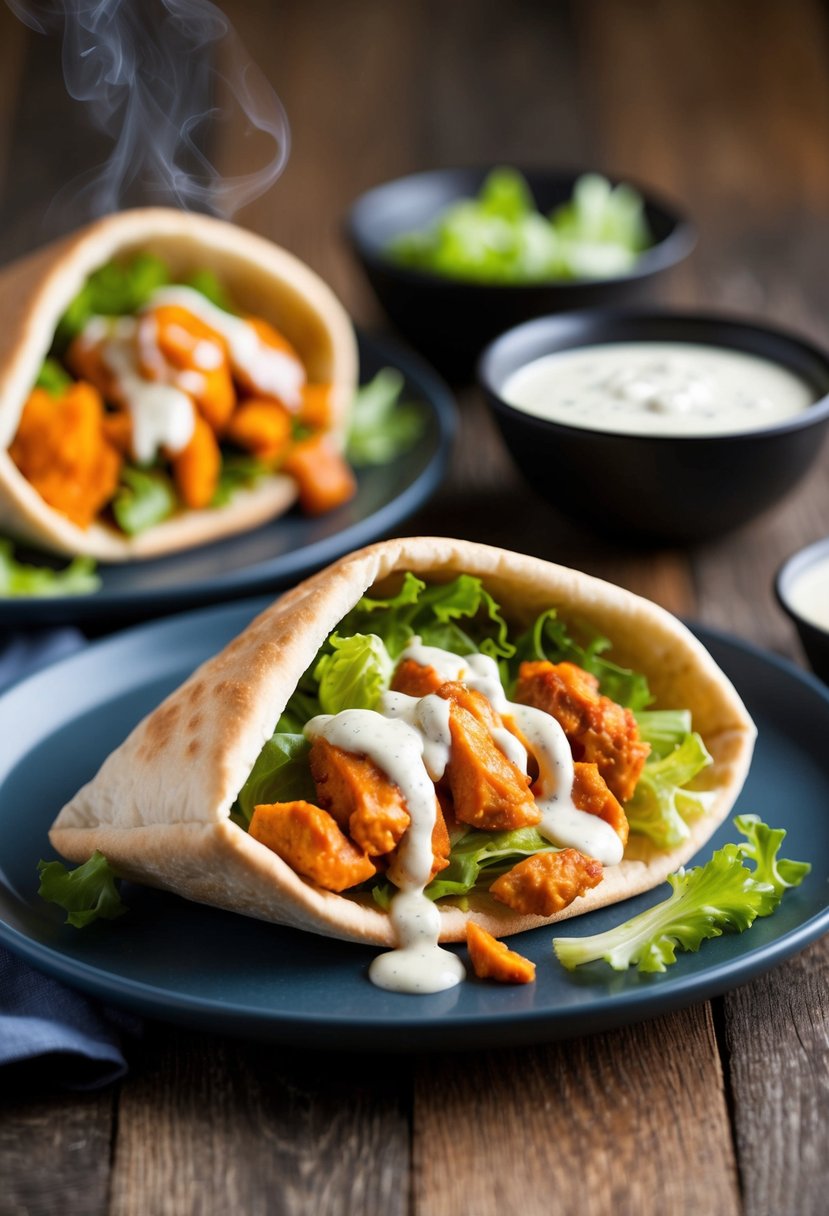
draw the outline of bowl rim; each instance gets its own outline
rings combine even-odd
[[[793,583],[798,576],[824,558],[829,559],[829,536],[824,536],[801,547],[787,557],[776,571],[773,582],[775,597],[779,606],[795,625],[799,631],[805,627],[824,637],[829,638],[829,630],[810,619],[803,616],[794,608],[788,597]]]
[[[587,287],[598,289],[641,280],[673,267],[690,254],[697,242],[697,229],[682,207],[632,176],[603,173],[594,167],[578,169],[527,164],[515,165],[492,162],[452,166],[418,171],[378,183],[363,192],[352,201],[345,215],[345,235],[361,260],[374,268],[391,271],[405,282],[438,285],[448,290],[477,290],[507,295],[522,292],[579,292]],[[613,185],[626,184],[639,192],[646,207],[659,212],[675,225],[667,235],[644,250],[627,273],[614,276],[565,280],[552,278],[524,283],[491,283],[441,274],[437,272],[400,265],[365,239],[359,214],[373,199],[411,183],[431,178],[436,180],[462,174],[485,176],[498,167],[510,167],[526,177],[544,177],[552,181],[573,184],[580,177],[590,173],[599,173]]]
[[[726,332],[748,331],[762,337],[786,344],[822,365],[829,383],[829,350],[790,330],[736,315],[680,309],[651,310],[598,308],[550,313],[513,326],[492,340],[481,353],[476,363],[476,381],[493,409],[536,425],[552,434],[595,436],[616,441],[650,445],[680,442],[687,447],[715,442],[734,443],[773,437],[806,429],[829,419],[829,388],[799,414],[772,422],[761,428],[696,435],[634,434],[573,425],[534,415],[505,401],[492,379],[490,365],[502,344],[513,340],[516,334],[558,325],[567,326],[579,321],[594,321],[611,329],[618,324],[648,326],[655,323],[670,322],[680,325],[720,327]],[[579,344],[564,345],[549,354],[611,344],[615,339],[610,337]],[[707,341],[699,344],[732,349],[743,349],[731,343]],[[778,359],[767,355],[758,355],[782,367]],[[645,336],[641,341],[660,341]],[[623,341],[637,341],[628,335]]]

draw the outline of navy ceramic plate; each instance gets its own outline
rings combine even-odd
[[[43,624],[88,623],[114,624],[254,594],[282,586],[393,530],[432,495],[443,478],[455,430],[456,412],[449,390],[431,369],[418,358],[385,339],[359,335],[361,382],[371,379],[383,366],[397,367],[405,377],[403,399],[423,403],[426,425],[414,446],[391,463],[358,471],[358,492],[351,502],[319,519],[304,517],[296,507],[283,517],[250,532],[215,543],[156,560],[98,567],[102,587],[92,595],[39,599],[0,599],[0,626]]]
[[[741,692],[759,727],[758,748],[738,810],[758,813],[773,825],[788,829],[784,855],[812,861],[813,870],[801,887],[787,894],[777,912],[744,933],[705,942],[697,954],[685,954],[661,976],[613,972],[602,963],[568,974],[552,957],[550,927],[517,938],[518,948],[538,964],[538,982],[524,987],[501,987],[472,980],[449,992],[422,998],[384,992],[370,985],[366,969],[376,950],[303,934],[182,901],[170,895],[127,885],[128,916],[78,931],[62,924],[63,913],[37,898],[36,862],[51,855],[46,832],[56,812],[138,720],[203,659],[226,644],[264,603],[259,601],[225,606],[139,627],[97,644],[23,682],[0,699],[0,940],[38,967],[87,992],[153,1017],[209,1030],[314,1047],[377,1049],[459,1048],[518,1044],[576,1035],[646,1018],[719,993],[768,969],[829,929],[829,778],[825,745],[829,732],[829,691],[789,664],[729,638],[700,629],[700,636]],[[667,887],[565,924],[555,932],[580,936],[610,927],[666,896]],[[738,836],[729,822],[702,852]]]

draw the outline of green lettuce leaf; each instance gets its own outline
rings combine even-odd
[[[426,414],[420,405],[399,402],[405,380],[400,372],[392,368],[384,368],[369,382],[358,389],[352,403],[347,441],[347,457],[356,468],[387,463],[413,445],[424,429]]]
[[[161,470],[140,468],[136,466],[124,465],[120,473],[121,483],[112,501],[111,508],[118,526],[128,535],[137,535],[167,518],[176,510],[177,497],[171,481]]]
[[[196,271],[183,280],[183,285],[192,288],[204,296],[212,303],[224,311],[232,314],[236,312],[224,287],[213,271],[202,269]]]
[[[638,711],[651,702],[652,698],[646,678],[603,657],[604,652],[612,646],[610,640],[597,634],[585,646],[577,643],[555,609],[549,609],[538,616],[531,627],[517,639],[514,653],[508,665],[509,675],[513,681],[517,677],[519,665],[524,661],[545,660],[555,663],[567,661],[580,667],[597,677],[602,694],[623,706]]]
[[[759,881],[770,884],[779,901],[785,890],[799,885],[811,870],[810,863],[778,858],[777,854],[787,833],[784,829],[771,829],[756,815],[745,815],[737,816],[734,821],[739,831],[747,837],[746,842],[738,846],[741,856],[755,862],[755,878]]]
[[[72,385],[73,379],[66,371],[58,360],[52,357],[46,357],[35,382],[35,386],[46,390],[52,397],[59,398]]]
[[[627,273],[652,240],[645,220],[643,200],[638,192],[623,183],[614,187],[599,174],[587,174],[579,178],[575,185],[571,200],[552,211],[550,222],[560,241],[569,273],[576,278],[598,278],[613,277]]]
[[[262,749],[252,771],[237,797],[234,819],[241,817],[244,826],[248,826],[256,805],[299,800],[315,802],[316,793],[308,762],[310,743],[302,734],[275,733]]]
[[[353,632],[373,632],[382,638],[393,659],[397,658],[413,636],[419,636],[424,644],[445,648],[462,656],[478,651],[494,658],[510,657],[515,650],[508,637],[508,627],[495,600],[484,588],[479,578],[464,574],[447,583],[428,585],[408,571],[398,592],[385,600],[364,596],[342,622],[339,631],[343,637]]]
[[[28,596],[47,597],[90,594],[98,590],[101,585],[93,559],[86,557],[76,557],[67,567],[57,570],[44,566],[38,566],[22,563],[15,558],[11,540],[0,539],[0,598],[24,597]]]
[[[451,277],[493,284],[511,284],[580,278],[613,277],[627,273],[651,241],[642,200],[636,191],[623,184],[615,187],[597,174],[582,175],[574,185],[572,197],[546,218],[538,210],[525,178],[513,169],[499,168],[488,175],[475,199],[462,199],[449,205],[426,231],[409,232],[395,238],[388,247],[389,257],[403,265]]]
[[[323,713],[335,714],[346,709],[375,709],[382,693],[388,688],[394,669],[394,664],[381,638],[374,634],[355,634],[344,638],[334,632],[328,640],[332,649],[320,658],[314,670],[314,676],[319,684],[319,700]]]
[[[687,735],[692,732],[692,720],[690,711],[685,709],[675,710],[639,710],[635,714],[639,731],[640,739],[650,745],[653,757],[666,757],[683,743]]]
[[[247,453],[223,451],[217,487],[210,505],[215,508],[227,505],[238,490],[256,485],[261,479],[271,472],[266,463]]]
[[[68,307],[57,326],[53,349],[59,355],[84,328],[91,317],[96,315],[113,316],[128,316],[139,310],[159,287],[170,284],[169,270],[162,259],[147,253],[140,253],[127,263],[109,262],[91,274],[84,286]]]
[[[57,904],[67,912],[66,923],[80,929],[97,919],[113,919],[125,913],[127,909],[120,897],[116,884],[116,876],[105,857],[100,851],[96,851],[85,863],[71,870],[59,861],[39,861],[38,870],[40,877],[39,895],[46,900]]]
[[[749,838],[746,844],[728,844],[715,852],[707,863],[687,871],[681,870],[667,878],[672,889],[670,897],[612,930],[586,938],[556,938],[553,943],[557,958],[568,969],[602,959],[617,971],[636,965],[641,972],[661,972],[676,960],[676,949],[696,951],[705,939],[720,936],[726,929],[740,932],[750,927],[758,916],[768,916],[777,908],[785,888],[800,883],[810,867],[805,863],[775,859],[786,831],[770,829],[755,816],[739,816],[734,823]],[[765,878],[770,874],[788,876],[779,888]],[[754,872],[742,862],[745,856],[759,861]]]
[[[648,759],[641,774],[632,799],[624,805],[631,831],[646,835],[661,847],[670,849],[688,837],[689,830],[687,821],[703,813],[711,796],[705,792],[682,789],[700,772],[713,762],[699,734],[693,732],[684,736],[682,743],[663,756]]]

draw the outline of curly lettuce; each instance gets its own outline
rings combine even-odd
[[[127,909],[120,896],[116,883],[116,876],[105,856],[97,850],[85,863],[71,870],[59,861],[48,862],[41,860],[38,864],[40,883],[38,894],[47,901],[55,903],[67,912],[66,923],[80,929],[98,919],[114,919],[124,914]]]
[[[405,266],[454,278],[494,284],[513,284],[560,280],[610,278],[627,273],[652,241],[641,196],[627,184],[613,185],[599,174],[587,174],[577,178],[571,198],[546,216],[539,211],[525,178],[513,168],[497,168],[486,177],[476,198],[463,198],[449,205],[428,229],[406,233],[395,238],[388,247],[389,257]]]
[[[91,594],[98,590],[101,584],[93,559],[86,557],[77,557],[61,569],[21,562],[15,557],[12,541],[0,538],[0,598],[27,597],[56,597]]]
[[[617,970],[625,970],[634,965],[643,973],[662,972],[676,961],[676,950],[697,951],[704,940],[720,936],[725,931],[743,932],[758,918],[773,914],[786,890],[799,885],[812,868],[809,864],[776,857],[786,833],[784,829],[771,829],[756,816],[739,816],[733,822],[746,839],[742,844],[730,843],[715,852],[707,863],[687,871],[681,869],[667,878],[672,890],[668,898],[610,931],[587,937],[554,939],[553,946],[557,958],[568,970],[601,959]],[[755,862],[752,869],[745,861]]]

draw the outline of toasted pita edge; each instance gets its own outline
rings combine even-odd
[[[350,555],[299,585],[259,616],[218,655],[210,659],[137,726],[121,746],[107,758],[96,776],[62,809],[49,835],[56,849],[72,861],[83,861],[98,847],[123,875],[171,890],[186,897],[267,920],[342,939],[390,945],[394,934],[387,914],[364,899],[331,894],[300,878],[276,855],[228,820],[229,810],[297,682],[327,636],[367,590],[406,570],[444,580],[463,572],[480,576],[516,624],[528,623],[542,609],[556,605],[567,619],[584,621],[614,639],[614,656],[648,675],[658,706],[689,708],[715,762],[705,775],[712,800],[681,846],[663,851],[640,839],[618,867],[608,867],[601,883],[554,918],[520,917],[487,896],[471,898],[468,912],[442,905],[442,941],[463,940],[469,916],[500,937],[580,914],[649,890],[693,856],[729,814],[747,774],[755,736],[754,725],[732,684],[689,630],[666,611],[632,593],[579,572],[519,554],[460,540],[420,537],[385,541]]]
[[[357,346],[350,320],[331,290],[307,265],[270,241],[222,220],[165,208],[134,209],[105,217],[72,235],[0,270],[0,530],[51,551],[69,555],[81,554],[108,562],[156,557],[250,529],[282,514],[296,499],[294,480],[278,473],[248,492],[239,491],[227,506],[206,511],[183,511],[137,537],[127,537],[97,521],[83,530],[47,504],[7,455],[23,408],[51,344],[58,321],[91,272],[115,257],[145,250],[164,256],[174,273],[203,267],[220,273],[240,307],[272,321],[296,347],[312,379],[332,382],[333,440],[343,445],[348,412],[357,381]]]

